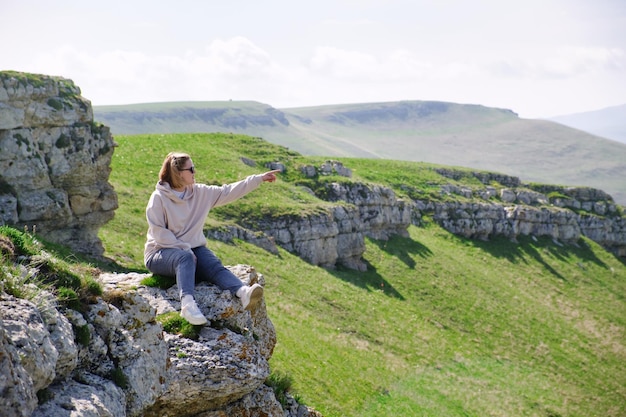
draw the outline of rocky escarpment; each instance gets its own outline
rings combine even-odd
[[[334,268],[339,265],[352,269],[364,271],[367,267],[362,258],[365,248],[365,237],[385,240],[394,235],[406,236],[408,227],[411,223],[413,204],[398,198],[391,188],[370,184],[332,183],[317,196],[338,204],[314,213],[303,213],[296,215],[275,217],[237,226],[222,227],[208,230],[207,235],[212,238],[227,241],[237,238],[251,242],[272,252],[276,252],[276,245],[297,254],[307,262],[327,268]],[[331,161],[318,167],[308,166],[302,169],[311,176],[332,174],[333,173],[348,177],[352,174],[341,162]],[[273,169],[286,169],[282,164],[272,164],[267,167]],[[312,190],[306,189],[313,195]]]
[[[177,286],[164,290],[141,285],[146,274],[103,274],[104,294],[80,312],[60,306],[52,294],[42,290],[32,302],[0,293],[0,387],[3,417],[23,416],[46,417],[75,415],[86,416],[222,416],[226,415],[251,416],[320,416],[315,411],[299,405],[289,397],[285,409],[277,400],[272,389],[264,383],[270,372],[269,363],[276,341],[276,334],[263,302],[251,311],[244,310],[237,298],[210,285],[199,284],[196,291],[197,302],[211,323],[203,327],[195,340],[164,331],[157,317],[180,309]],[[246,285],[256,282],[265,285],[264,277],[249,266],[240,265],[230,268]]]
[[[97,236],[99,228],[112,218],[117,207],[117,196],[109,182],[110,164],[115,144],[107,127],[95,124],[90,103],[80,95],[80,90],[72,81],[60,77],[40,76],[0,71],[0,224],[7,224],[19,228],[27,227],[51,241],[61,243],[78,251],[100,256],[104,250]]]
[[[626,220],[621,207],[615,204],[611,196],[603,191],[587,187],[569,187],[535,184],[525,185],[515,179],[509,185],[519,184],[515,187],[487,185],[473,189],[451,185],[441,186],[441,194],[459,196],[466,200],[437,201],[419,200],[415,201],[419,216],[428,215],[448,231],[469,238],[488,239],[495,236],[502,236],[515,240],[519,235],[546,236],[562,242],[576,242],[581,236],[585,236],[621,257],[626,257]],[[492,177],[484,177],[485,173],[480,173],[481,181],[487,184],[497,183],[498,173]]]
[[[297,216],[282,216],[253,224],[224,226],[207,230],[207,237],[228,242],[236,238],[250,242],[271,252],[277,253],[277,246],[294,253],[311,264],[329,268],[334,268],[339,265],[358,270],[366,270],[366,265],[361,258],[365,248],[364,234],[365,228],[359,217],[357,208],[346,206],[334,206],[322,212]],[[263,230],[260,233],[252,230]]]
[[[470,187],[451,182],[439,184],[436,198],[398,198],[392,189],[379,185],[354,182],[332,182],[317,190],[315,196],[339,204],[319,213],[270,219],[248,226],[257,232],[241,226],[232,226],[229,231],[208,230],[209,237],[228,241],[235,237],[252,242],[275,253],[277,245],[295,253],[312,264],[333,268],[338,265],[359,270],[367,268],[362,259],[365,248],[365,237],[385,240],[394,235],[406,236],[409,224],[421,225],[426,216],[452,233],[469,238],[486,240],[500,235],[515,241],[520,236],[547,236],[557,241],[568,243],[576,242],[581,236],[586,236],[621,257],[626,257],[626,220],[620,207],[616,205],[611,196],[603,191],[587,187],[570,187],[536,184],[523,184],[519,178],[496,173],[437,168],[435,171],[443,177],[456,181],[468,176],[478,179],[483,185]],[[333,174],[350,177],[352,172],[339,161],[328,161],[318,166],[305,166],[300,169],[309,177]],[[274,169],[285,169],[283,165],[275,163],[268,167]]]

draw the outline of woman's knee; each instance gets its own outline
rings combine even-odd
[[[185,269],[195,269],[195,255],[190,251],[186,251],[178,249],[164,249],[147,260],[146,265],[151,272],[164,275],[176,275],[177,272],[181,267]]]
[[[184,251],[180,250],[182,251],[178,254],[177,260],[175,262],[180,265],[184,265],[187,266],[191,265],[195,265],[197,261],[195,256],[193,252],[189,251]]]

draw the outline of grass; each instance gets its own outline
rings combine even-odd
[[[287,396],[292,387],[293,382],[292,378],[288,375],[278,372],[274,372],[266,379],[265,384],[266,385],[273,389],[274,392],[277,399],[281,404],[284,408],[287,403]]]
[[[189,322],[182,318],[178,312],[169,312],[157,316],[156,320],[162,324],[164,331],[173,334],[178,334],[182,336],[193,340],[197,340],[203,326],[198,326],[190,324]]]
[[[364,259],[368,265],[367,272],[316,268],[281,248],[276,255],[243,241],[208,243],[226,265],[242,263],[255,266],[265,277],[268,314],[276,328],[278,340],[270,363],[278,389],[295,393],[299,399],[328,417],[417,415],[421,416],[622,416],[626,414],[626,265],[587,238],[566,247],[547,239],[522,238],[516,243],[500,239],[484,242],[461,238],[424,219],[423,227],[410,226],[408,238],[395,237],[387,241],[367,240]],[[231,135],[146,135],[115,138],[120,143],[114,154],[110,180],[118,193],[119,205],[115,218],[99,231],[113,269],[143,272],[142,255],[146,227],[144,209],[155,182],[162,159],[171,149],[190,152],[198,169],[197,181],[215,183],[232,181],[266,169],[264,163],[279,160],[289,167],[276,184],[268,184],[223,211],[216,210],[209,215],[211,225],[242,220],[235,217],[240,212],[252,217],[279,216],[325,210],[327,203],[300,194],[298,184],[304,181],[297,167],[316,161],[256,139]],[[333,178],[342,181],[369,181],[392,185],[400,196],[433,195],[439,182],[456,183],[435,175],[431,165],[360,159],[341,159],[354,173],[353,179]],[[178,313],[158,318],[175,332],[183,331]],[[241,163],[241,156],[257,161],[255,168]],[[316,178],[308,185],[321,187],[328,178]],[[477,186],[470,177],[461,179],[458,185]],[[84,265],[80,259],[71,259],[71,264]]]
[[[0,71],[0,79],[3,80],[13,78],[19,81],[22,85],[26,86],[31,85],[35,87],[42,87],[45,83],[47,79],[54,78],[44,75],[28,73],[13,71]]]
[[[572,415],[619,415],[624,412],[626,369],[624,362],[624,265],[590,241],[579,247],[559,248],[550,241],[528,239],[518,244],[500,241],[477,243],[457,238],[433,225],[425,228],[410,228],[411,238],[394,238],[385,244],[369,241],[366,256],[371,268],[365,273],[319,270],[282,251],[276,259],[242,242],[235,247],[216,242],[210,244],[228,262],[251,262],[266,275],[268,312],[278,331],[278,342],[271,365],[293,377],[293,388],[309,404],[329,416],[430,415],[500,415],[515,416]]]
[[[164,290],[169,288],[176,284],[176,280],[175,277],[168,277],[156,275],[151,275],[141,280],[141,284],[146,286],[164,289]]]
[[[102,295],[102,287],[96,279],[101,270],[86,262],[77,262],[79,258],[68,256],[69,250],[43,240],[26,231],[22,231],[6,226],[0,226],[0,284],[3,291],[16,297],[37,301],[37,296],[44,290],[54,293],[61,304],[78,311],[83,311],[86,305],[96,297]]]

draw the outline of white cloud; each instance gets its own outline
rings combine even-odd
[[[91,50],[65,46],[50,50],[36,59],[31,58],[31,66],[20,70],[58,75],[73,79],[81,87],[84,96],[96,105],[164,101],[207,100],[256,100],[278,107],[289,107],[353,102],[406,100],[441,100],[510,108],[522,114],[563,114],[567,112],[550,110],[557,101],[575,104],[576,99],[568,98],[574,91],[581,91],[573,97],[586,97],[580,106],[587,105],[593,97],[601,103],[600,86],[593,90],[562,84],[562,80],[589,81],[585,85],[593,84],[591,77],[598,74],[622,74],[625,66],[623,50],[618,48],[588,47],[572,47],[554,48],[552,55],[540,48],[531,55],[521,54],[519,58],[492,61],[493,55],[423,55],[421,50],[397,46],[380,52],[324,46],[311,49],[309,60],[287,63],[284,57],[275,57],[246,37],[237,36],[230,38],[217,38],[197,48],[166,54],[125,50]],[[617,96],[618,91],[602,89],[602,94]],[[551,100],[536,99],[549,93],[553,96]],[[518,103],[535,103],[525,107]]]
[[[411,51],[404,49],[396,49],[384,56],[378,56],[364,52],[328,47],[318,47],[310,61],[310,69],[312,74],[352,83],[374,82],[379,84],[384,83],[409,82],[424,77],[429,77],[435,68],[431,62],[421,60]]]
[[[244,77],[252,77],[256,78],[266,75],[271,71],[273,64],[268,53],[246,38],[240,36],[225,41],[220,39],[213,41],[206,49],[206,55],[198,57],[200,61],[206,64],[205,70],[218,76],[226,76],[235,78]]]
[[[626,64],[623,51],[618,48],[594,47],[569,47],[557,48],[551,55],[530,59],[513,59],[497,61],[489,65],[490,72],[497,76],[516,78],[541,79],[565,79],[583,76],[596,73],[622,71],[626,68]]]
[[[350,79],[359,78],[357,79],[369,78],[376,73],[379,66],[378,61],[373,55],[356,51],[348,51],[332,47],[317,47],[311,60],[311,70],[319,75],[328,76],[341,79]]]
[[[285,71],[272,61],[268,53],[241,36],[226,40],[216,39],[200,51],[186,51],[181,56],[169,55],[150,55],[140,52],[118,50],[89,54],[67,46],[48,52],[37,60],[30,71],[58,75],[73,79],[81,88],[86,97],[98,97],[98,104],[112,104],[172,100],[224,100],[232,97],[253,99],[258,91],[265,93],[271,84],[280,82],[284,77]]]

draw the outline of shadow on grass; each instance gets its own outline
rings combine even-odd
[[[336,270],[329,270],[328,272],[332,275],[355,286],[371,291],[380,291],[387,295],[401,300],[405,300],[404,296],[397,291],[382,275],[378,273],[375,267],[367,262],[367,271],[363,272],[348,269],[340,267]]]
[[[394,236],[388,240],[379,240],[367,238],[368,243],[376,246],[389,257],[395,257],[406,265],[410,269],[415,269],[416,263],[412,256],[418,256],[425,258],[432,256],[432,251],[423,244],[412,239],[398,236]],[[356,286],[372,291],[376,290],[381,291],[388,296],[404,300],[404,296],[397,291],[377,270],[376,266],[366,261],[367,265],[367,272],[358,272],[353,270],[341,269],[329,272],[339,278]]]
[[[416,255],[425,258],[432,256],[432,252],[429,248],[417,241],[411,239],[398,236],[394,236],[388,240],[379,240],[368,238],[368,242],[375,245],[389,256],[395,257],[401,261],[411,269],[415,268],[416,263],[411,255]]]
[[[459,239],[489,253],[495,257],[508,259],[511,263],[527,262],[526,257],[531,258],[543,266],[546,270],[559,279],[566,281],[568,280],[549,263],[548,255],[557,259],[562,262],[571,262],[576,259],[580,262],[587,262],[595,264],[603,268],[608,269],[608,265],[601,260],[596,255],[582,238],[575,244],[564,244],[554,242],[551,238],[547,237],[534,238],[529,236],[519,236],[517,242],[513,242],[503,237],[494,238],[489,241],[475,240],[457,237]]]
[[[121,265],[114,260],[110,258],[104,258],[96,260],[90,260],[103,271],[114,273],[139,273],[141,274],[150,272],[145,268],[133,268]]]

